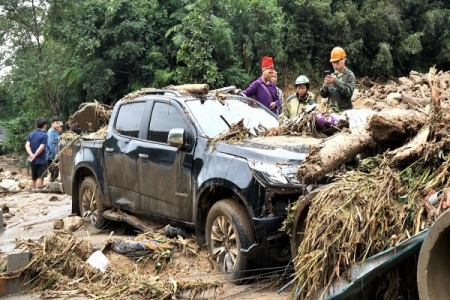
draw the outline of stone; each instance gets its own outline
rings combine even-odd
[[[9,272],[13,271],[17,271],[27,266],[30,261],[31,254],[28,250],[24,250],[16,249],[12,252],[8,253],[7,270]]]
[[[80,228],[83,224],[84,222],[82,218],[78,216],[74,215],[72,215],[65,218],[64,219],[64,229],[68,231],[69,232],[73,232]]]
[[[14,190],[18,188],[18,182],[12,179],[3,179],[0,183],[0,191],[1,189],[8,190]]]
[[[401,77],[398,79],[400,83],[400,85],[405,85],[409,86],[413,85],[413,81],[405,77]]]
[[[392,86],[397,87],[398,85],[395,81],[391,80],[388,80],[386,84],[387,85],[388,85]]]
[[[3,213],[3,218],[8,219],[12,218],[13,217],[12,214],[8,213]]]
[[[351,98],[352,103],[353,102],[357,100],[361,95],[360,91],[358,90],[360,89],[355,88],[355,89]]]
[[[401,93],[395,92],[393,93],[388,94],[386,98],[387,102],[397,99],[401,99],[402,95],[401,97]]]

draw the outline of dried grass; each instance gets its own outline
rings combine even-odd
[[[27,249],[33,254],[31,262],[23,269],[16,272],[1,273],[0,278],[13,278],[24,274],[29,276],[31,292],[42,292],[41,297],[58,297],[79,296],[83,295],[93,297],[97,299],[148,299],[152,298],[159,299],[169,299],[180,294],[186,293],[193,297],[210,290],[215,291],[221,288],[221,284],[217,282],[209,282],[180,280],[178,281],[160,276],[141,276],[138,270],[131,271],[127,269],[109,268],[104,274],[93,268],[85,262],[93,252],[93,248],[89,242],[69,234],[60,232],[56,235],[42,237],[37,241],[18,240],[15,248]],[[150,234],[140,238],[158,237]],[[163,251],[155,251],[154,254],[165,252]],[[160,235],[159,240],[165,240]]]
[[[345,173],[340,180],[327,186],[311,200],[303,240],[298,249],[298,255],[294,260],[296,271],[296,285],[292,295],[299,299],[318,299],[323,291],[328,289],[333,282],[341,277],[349,279],[348,272],[351,266],[393,246],[432,224],[440,213],[440,208],[430,207],[423,197],[432,190],[450,192],[450,116],[439,108],[440,103],[437,98],[439,94],[436,86],[433,88],[432,114],[426,126],[431,128],[427,143],[420,152],[421,155],[412,162],[398,166],[392,165],[387,157],[381,155],[364,160],[359,166],[359,170]],[[388,284],[379,288],[385,288],[385,295],[398,294],[399,284],[395,279],[397,270],[391,270],[385,277],[392,277]],[[284,224],[287,229],[290,224]]]

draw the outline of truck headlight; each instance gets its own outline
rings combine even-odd
[[[288,183],[296,184],[300,184],[296,177],[297,167],[290,165],[274,164],[261,162],[257,161],[249,162],[249,166],[252,171],[259,180],[266,184],[290,184]]]

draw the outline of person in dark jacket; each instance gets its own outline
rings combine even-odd
[[[353,108],[351,98],[355,88],[355,77],[353,72],[347,68],[345,64],[346,60],[346,52],[340,47],[334,47],[331,53],[330,61],[332,64],[335,72],[325,77],[323,85],[320,91],[321,96],[328,99],[328,104],[335,112],[341,112]]]
[[[254,97],[254,99],[262,104],[272,111],[275,114],[277,114],[277,107],[280,105],[276,87],[274,83],[270,80],[275,71],[274,68],[273,58],[265,56],[262,60],[261,69],[262,67],[262,73],[261,77],[251,83],[249,87],[241,92],[248,97]]]

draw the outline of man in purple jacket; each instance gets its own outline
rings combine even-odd
[[[244,94],[248,97],[252,97],[259,102],[271,110],[275,114],[277,114],[277,107],[280,105],[277,92],[276,87],[271,81],[271,76],[275,73],[273,59],[270,57],[265,56],[262,60],[262,74],[260,78],[251,83],[249,87],[242,92]]]

